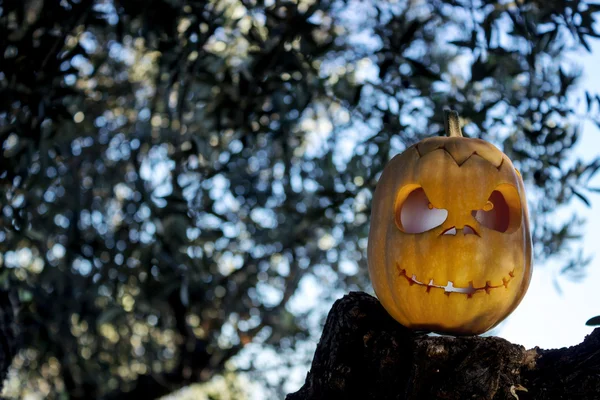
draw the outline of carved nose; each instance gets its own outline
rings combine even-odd
[[[447,229],[441,234],[444,235],[456,235],[457,231],[456,227],[452,227]]]
[[[479,236],[477,232],[474,229],[474,228],[468,225],[465,225],[462,229],[458,229],[465,235],[473,234]],[[456,227],[454,226],[452,227],[447,229],[441,234],[444,235],[456,235],[458,231]]]
[[[464,234],[464,235],[475,234],[473,235],[478,235],[476,231],[471,226],[467,225],[466,224],[462,230]]]

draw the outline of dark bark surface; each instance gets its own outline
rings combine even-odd
[[[287,395],[286,400],[352,399],[447,399],[458,400],[471,399],[510,400],[600,399],[600,328],[593,331],[581,344],[568,348],[549,350],[536,348],[529,350],[497,337],[464,337],[430,336],[408,330],[391,318],[376,298],[364,293],[354,292],[337,301],[330,312],[304,385],[298,392]]]

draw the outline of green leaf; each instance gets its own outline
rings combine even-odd
[[[492,37],[492,32],[494,25],[495,22],[501,14],[502,12],[499,10],[495,9],[487,15],[482,25],[482,26],[484,30],[486,41],[488,47],[490,46]]]
[[[454,45],[458,47],[462,47],[467,48],[472,50],[475,48],[475,44],[473,42],[469,41],[459,40],[455,40],[457,41],[453,41],[449,42],[449,43]]]
[[[409,58],[405,58],[411,65],[413,69],[415,75],[427,78],[431,80],[441,80],[440,75],[432,71],[424,64],[419,61]]]
[[[600,12],[600,4],[587,4],[587,11],[593,13]]]
[[[596,316],[589,319],[586,323],[587,326],[600,326],[600,315],[598,316]]]

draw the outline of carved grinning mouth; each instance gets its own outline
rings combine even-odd
[[[428,283],[424,283],[418,280],[415,274],[409,275],[405,269],[402,269],[398,263],[395,264],[399,272],[399,276],[403,276],[408,281],[411,286],[414,284],[427,287],[426,292],[429,293],[432,288],[439,289],[444,289],[446,295],[450,296],[450,293],[457,293],[466,294],[469,299],[478,291],[485,291],[488,295],[491,290],[502,287],[508,288],[508,285],[514,276],[514,269],[508,273],[508,278],[503,276],[501,285],[492,285],[491,281],[487,281],[485,286],[481,287],[474,287],[472,281],[470,282],[468,287],[464,288],[454,286],[452,281],[448,281],[447,284],[443,286],[435,284],[433,278]]]

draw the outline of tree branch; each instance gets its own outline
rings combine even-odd
[[[529,350],[497,337],[434,337],[408,330],[391,318],[375,298],[364,293],[353,292],[336,302],[330,312],[310,370],[303,388],[287,396],[286,400],[347,399],[424,399],[469,399],[512,400],[573,399],[588,400],[597,399],[600,392],[600,329],[597,329],[580,344],[569,348],[546,350],[536,348]]]

